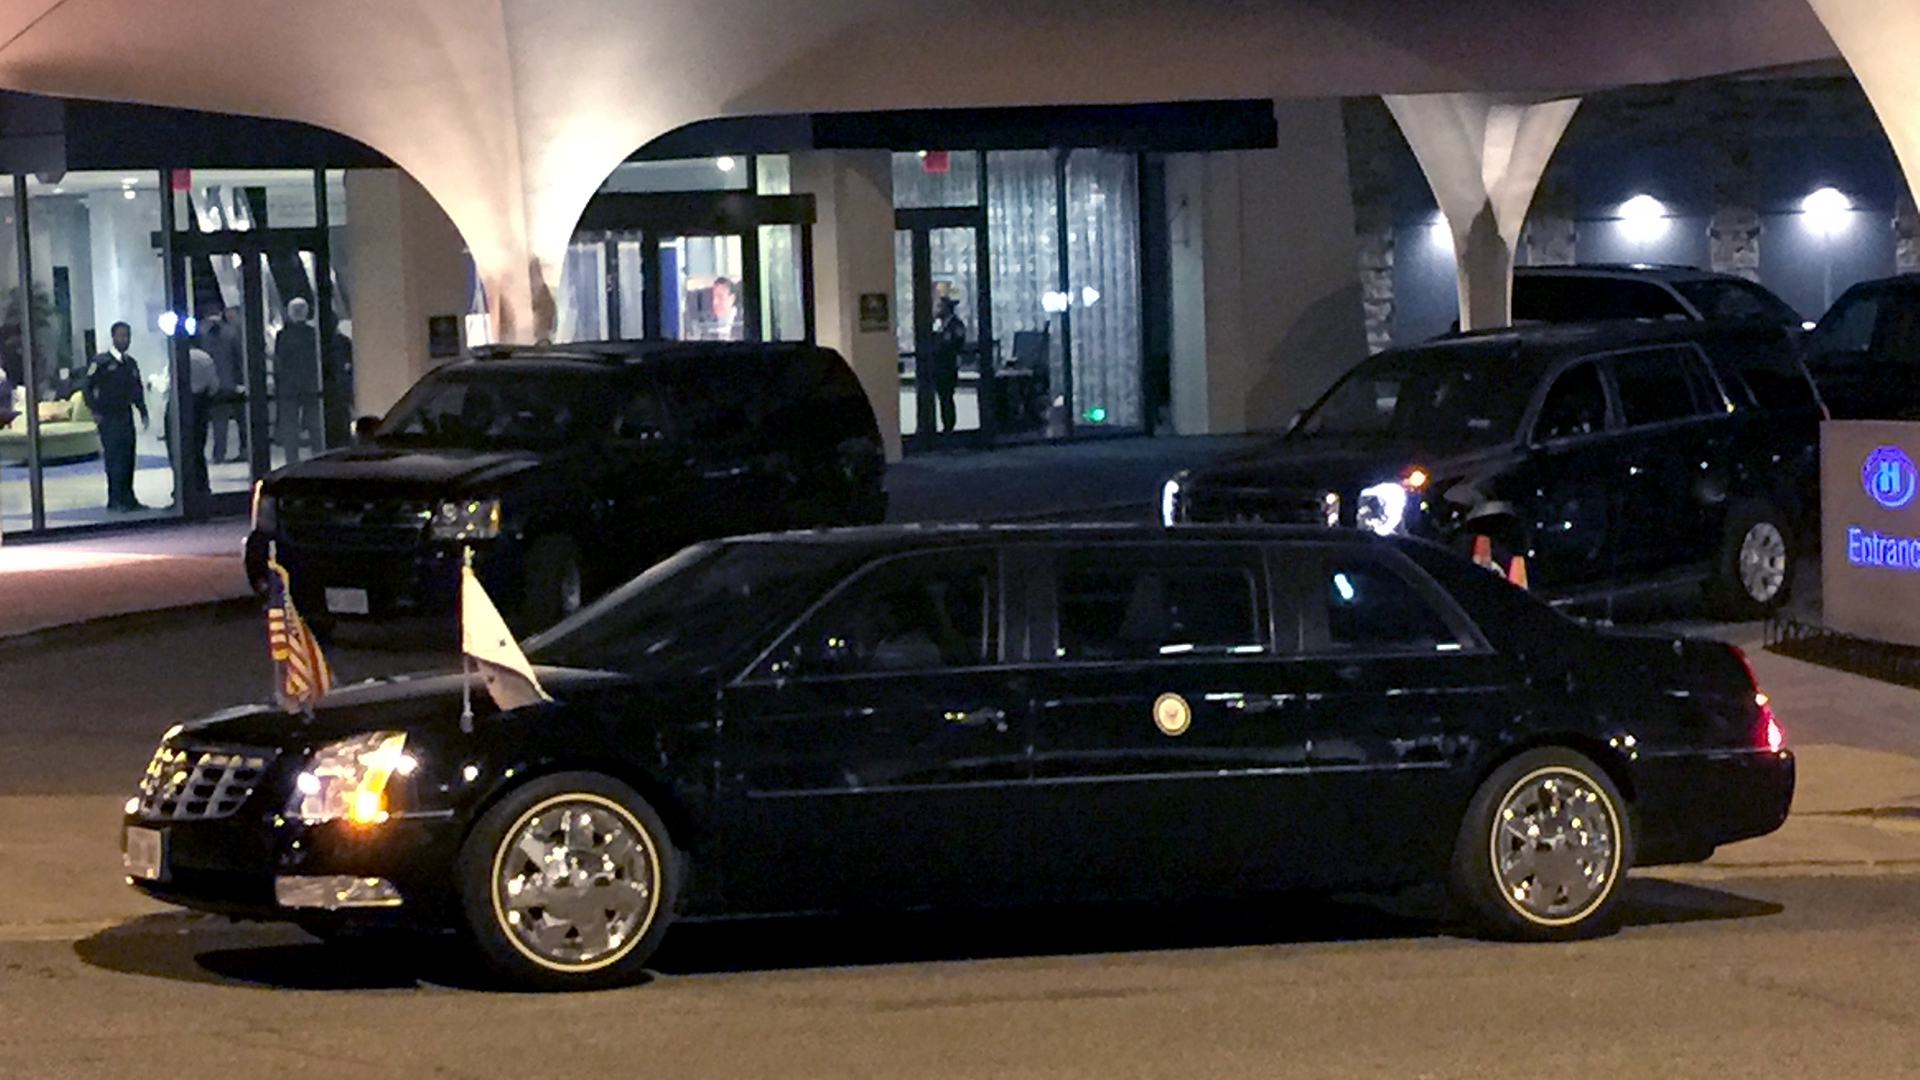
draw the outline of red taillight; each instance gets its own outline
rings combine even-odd
[[[1786,739],[1784,729],[1771,708],[1769,696],[1759,689],[1757,677],[1745,653],[1738,646],[1728,645],[1741,664],[1746,673],[1753,691],[1753,699],[1758,711],[1755,727],[1756,742],[1769,752],[1778,753],[1784,748]]]

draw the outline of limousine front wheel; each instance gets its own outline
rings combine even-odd
[[[1452,868],[1453,894],[1482,930],[1496,937],[1526,940],[1562,940],[1592,936],[1612,930],[1626,869],[1631,866],[1631,826],[1624,799],[1605,771],[1583,755],[1563,748],[1543,748],[1520,754],[1494,771],[1475,793],[1459,832]]]
[[[667,928],[677,889],[679,861],[660,818],[641,796],[618,780],[592,773],[565,773],[538,779],[511,793],[482,816],[461,850],[458,871],[466,933],[487,967],[514,984],[536,989],[591,989],[634,982]]]

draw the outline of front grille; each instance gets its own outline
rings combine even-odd
[[[252,794],[278,753],[272,750],[240,747],[186,748],[162,745],[153,756],[139,784],[139,816],[155,820],[206,820],[228,817],[237,811]]]
[[[1187,505],[1188,520],[1198,522],[1231,523],[1239,522],[1312,525],[1328,525],[1328,498],[1331,493],[1278,492],[1259,488],[1218,488],[1197,490],[1190,493]],[[1332,509],[1337,518],[1339,507],[1337,496],[1333,496]]]
[[[277,510],[281,528],[296,545],[326,548],[404,548],[413,546],[423,533],[431,517],[432,506],[427,501],[315,496],[290,496],[280,500]]]

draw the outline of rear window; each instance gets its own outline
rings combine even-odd
[[[1688,314],[1677,298],[1662,286],[1648,282],[1600,277],[1528,275],[1516,274],[1513,283],[1512,317],[1516,321],[1569,322],[1614,319],[1688,319]]]
[[[1764,288],[1747,281],[1718,279],[1673,282],[1673,287],[1707,319],[1737,319],[1760,320],[1785,326],[1798,325],[1801,320],[1799,313]]]
[[[1764,409],[1779,411],[1817,409],[1818,403],[1812,384],[1783,335],[1744,336],[1708,344],[1724,378],[1730,368],[1733,378],[1728,380],[1728,389],[1738,405],[1741,398],[1740,388],[1744,386],[1747,401]]]

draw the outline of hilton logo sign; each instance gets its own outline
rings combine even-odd
[[[1822,425],[1822,621],[1837,630],[1870,638],[1920,645],[1920,498],[1920,472],[1913,455],[1920,450],[1920,423],[1869,421],[1830,421]]]

